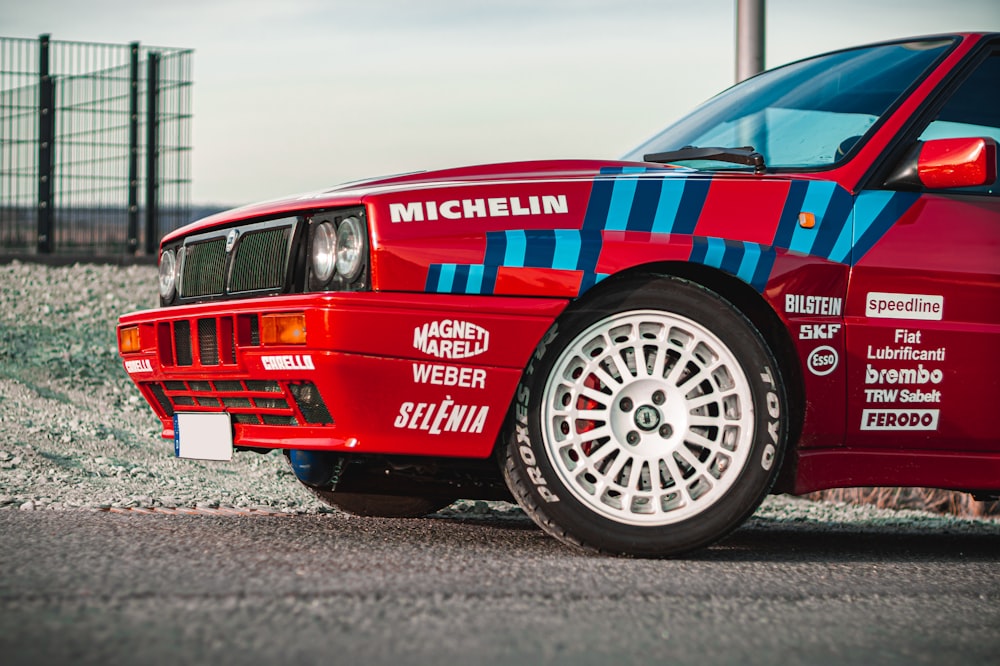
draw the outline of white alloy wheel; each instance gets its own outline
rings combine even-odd
[[[782,374],[759,328],[730,301],[706,287],[675,276],[637,274],[604,282],[565,310],[538,343],[516,389],[505,433],[505,445],[498,451],[507,486],[526,513],[547,533],[576,548],[629,555],[660,557],[687,552],[711,544],[738,527],[753,513],[776,480],[786,445],[789,417]]]
[[[747,376],[730,349],[711,330],[683,316],[661,311],[643,310],[614,314],[595,323],[570,342],[556,361],[543,392],[541,415],[545,451],[563,483],[579,501],[612,520],[631,525],[664,525],[687,519],[718,501],[733,485],[746,464],[754,433],[754,409]]]

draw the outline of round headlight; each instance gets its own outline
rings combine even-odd
[[[174,251],[168,249],[163,252],[160,259],[159,268],[159,291],[161,298],[165,301],[171,300],[175,292],[176,280],[176,260]]]
[[[337,270],[346,280],[353,280],[359,275],[364,263],[364,257],[365,235],[359,218],[352,216],[345,218],[341,221],[337,232],[336,263]]]
[[[311,263],[313,275],[321,282],[327,282],[332,275],[337,261],[337,235],[332,225],[327,222],[322,222],[314,229],[311,251]]]

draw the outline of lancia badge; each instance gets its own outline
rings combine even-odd
[[[237,239],[239,235],[238,229],[232,229],[229,233],[226,239],[225,251],[228,253],[232,251],[235,245]]]

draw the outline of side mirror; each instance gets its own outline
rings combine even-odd
[[[991,138],[949,138],[917,142],[885,181],[886,187],[902,189],[951,189],[989,185],[997,179],[997,143]]]

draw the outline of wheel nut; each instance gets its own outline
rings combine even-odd
[[[632,410],[633,404],[632,400],[626,397],[621,400],[619,404],[621,410],[627,412]]]
[[[652,394],[652,399],[653,403],[657,405],[662,405],[665,401],[665,395],[662,391],[658,390]]]
[[[673,432],[672,427],[668,424],[663,424],[659,430],[659,434],[664,438],[668,438],[672,436]]]
[[[634,446],[638,444],[641,438],[638,432],[634,431],[631,431],[627,433],[626,439],[627,443]]]

